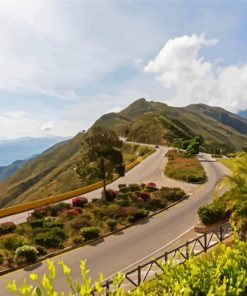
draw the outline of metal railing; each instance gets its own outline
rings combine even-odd
[[[161,255],[154,259],[141,265],[139,265],[135,268],[125,273],[122,281],[117,286],[126,290],[131,290],[139,286],[144,282],[153,278],[155,274],[159,273],[163,270],[161,265],[172,259],[175,262],[179,264],[190,258],[192,255],[196,256],[204,252],[207,252],[208,249],[221,242],[230,236],[233,232],[229,222],[228,222],[218,227],[220,228],[215,229],[208,233],[203,234],[199,236],[194,239],[190,240],[176,248],[165,252]],[[113,280],[107,280],[102,284],[103,290],[103,294],[107,296],[113,288]],[[97,295],[97,292],[92,292],[92,295]],[[162,261],[162,264],[158,263]]]

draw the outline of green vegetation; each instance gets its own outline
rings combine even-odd
[[[77,172],[80,176],[83,179],[90,176],[90,172],[92,171],[93,175],[103,180],[103,188],[104,196],[107,200],[106,187],[107,180],[113,180],[114,173],[120,176],[124,176],[125,172],[125,167],[123,157],[121,150],[123,143],[119,139],[115,132],[109,129],[100,127],[93,127],[90,131],[84,138],[85,143],[83,146],[86,150],[83,158],[83,162],[77,166]]]
[[[118,274],[113,280],[113,289],[109,290],[107,295],[121,296],[125,295],[134,296],[159,296],[166,295],[170,296],[183,295],[189,296],[198,295],[215,295],[213,296],[232,295],[245,296],[247,292],[247,243],[236,241],[234,248],[228,247],[223,244],[218,248],[217,257],[213,252],[208,260],[203,256],[198,258],[192,257],[183,264],[177,264],[172,261],[165,264],[158,262],[164,272],[156,275],[154,280],[144,283],[136,289],[127,293],[121,288],[118,287],[124,277],[122,274]],[[56,275],[56,268],[52,260],[47,260],[48,270],[44,279],[40,278],[34,273],[29,274],[29,283],[25,281],[18,287],[14,280],[8,283],[7,289],[18,295],[29,296],[47,296],[58,295],[53,283]],[[85,262],[81,261],[80,266],[82,277],[81,283],[75,282],[71,279],[71,269],[61,261],[59,263],[69,288],[69,293],[63,296],[72,295],[90,296],[95,287],[97,295],[104,295],[101,283],[103,279],[103,274],[99,277],[98,281],[92,282],[89,275],[89,271],[86,267]]]
[[[199,209],[198,213],[202,223],[207,224],[213,224],[222,220],[226,218],[230,218],[230,221],[233,227],[236,228],[238,233],[241,240],[247,240],[247,165],[247,152],[242,152],[237,155],[235,159],[227,161],[221,161],[226,164],[233,169],[233,174],[229,176],[224,176],[218,183],[216,190],[215,200],[211,204],[203,206]],[[221,193],[224,188],[224,192],[222,195]]]
[[[83,179],[79,177],[76,170],[77,166],[82,162],[83,153],[81,153],[83,137],[83,134],[78,134],[78,136],[73,139],[73,142],[69,141],[71,146],[67,145],[67,142],[61,146],[52,148],[33,160],[5,181],[0,184],[0,206],[10,206],[43,198],[77,189],[96,182],[100,180],[97,174],[99,172],[92,170],[90,162],[86,168],[90,174]],[[153,148],[136,144],[123,143],[121,150],[123,155],[125,166],[136,160],[140,156],[144,156],[154,150]],[[65,151],[71,149],[71,156]],[[43,164],[47,165],[46,170]]]
[[[73,199],[71,204],[61,202],[57,204],[51,205],[33,210],[33,211],[26,222],[16,225],[10,222],[0,224],[0,230],[2,234],[0,237],[0,266],[3,268],[13,265],[28,263],[23,250],[28,253],[28,248],[35,249],[39,252],[35,255],[41,256],[47,253],[51,253],[56,250],[76,244],[86,242],[97,238],[107,234],[115,230],[121,229],[146,217],[152,212],[165,208],[174,202],[186,197],[186,193],[179,188],[169,188],[163,187],[158,189],[155,183],[149,183],[147,184],[132,184],[128,185],[124,184],[119,185],[119,191],[107,190],[105,195],[102,191],[102,198],[94,200],[90,202],[84,197],[77,197]]]
[[[95,125],[102,126],[113,129],[119,134],[133,141],[149,143],[172,144],[174,139],[179,138],[189,139],[197,135],[201,135],[205,141],[202,146],[202,149],[210,153],[212,148],[224,147],[228,153],[237,150],[241,150],[243,144],[247,139],[247,120],[237,115],[216,107],[211,107],[203,104],[191,105],[185,108],[175,108],[159,102],[149,102],[144,99],[139,99],[125,109],[118,113],[112,113],[104,115],[96,121]]]
[[[174,147],[181,149],[186,151],[186,154],[191,155],[195,155],[199,153],[200,146],[202,145],[204,141],[202,137],[201,136],[197,136],[191,139],[185,139],[181,138],[177,139],[174,140]]]
[[[165,170],[165,174],[169,177],[177,180],[181,180],[192,183],[200,183],[205,182],[206,178],[206,175],[204,170],[200,162],[195,156],[191,156],[185,153],[185,152],[175,150],[171,150],[167,152],[166,156],[168,157],[168,161]]]
[[[144,99],[140,99],[135,102],[125,109],[118,113],[111,113],[103,116],[95,122],[94,126],[106,127],[115,131],[118,136],[123,136],[133,141],[157,144],[166,144],[171,145],[176,138],[190,139],[200,134],[204,140],[204,144],[200,147],[202,151],[212,152],[212,148],[225,147],[226,153],[242,150],[243,143],[247,143],[247,120],[241,117],[221,109],[200,104],[196,105],[191,105],[185,108],[175,108],[159,102],[149,102]],[[81,160],[81,144],[86,133],[82,132],[77,135],[72,139],[63,143],[54,146],[26,164],[19,170],[0,184],[0,207],[9,206],[31,201],[70,191],[95,182],[99,179],[95,171],[89,167],[85,168],[90,174],[89,178],[86,177],[82,180],[78,175],[75,169]],[[130,161],[137,157],[137,153],[141,154],[144,147],[139,148],[134,151],[133,146],[126,143],[124,143],[122,150],[125,166]]]

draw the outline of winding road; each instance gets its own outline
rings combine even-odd
[[[79,261],[86,258],[88,267],[91,271],[91,276],[96,280],[99,272],[103,273],[105,277],[109,277],[119,271],[125,271],[141,262],[151,258],[155,253],[190,230],[198,220],[197,213],[198,208],[203,204],[211,200],[216,182],[224,173],[220,165],[214,161],[207,155],[200,154],[199,158],[206,171],[208,178],[207,182],[203,185],[192,188],[193,192],[188,199],[149,219],[148,223],[138,224],[114,235],[109,236],[95,244],[88,245],[60,255],[53,258],[55,262],[62,260],[70,266],[72,270],[72,278],[75,280],[80,280]],[[111,188],[117,188],[117,184],[121,183],[146,182],[153,181],[160,185],[161,181],[165,187],[170,180],[163,176],[164,164],[165,164],[164,155],[168,148],[164,147],[160,147],[157,151],[132,170],[126,174],[126,176],[117,180],[110,185]],[[14,279],[19,283],[25,277],[27,278],[31,270],[40,275],[44,273],[46,269],[46,263],[42,262],[34,266],[16,271],[0,277],[0,287],[4,287],[7,281]],[[59,269],[58,268],[55,284],[59,290],[67,290],[67,286]],[[21,213],[21,214],[10,216],[7,220],[18,222],[27,217],[28,213]],[[97,190],[86,195],[89,199],[99,196],[101,190]],[[0,291],[0,295],[12,295],[11,293]],[[3,217],[0,222],[4,219]]]

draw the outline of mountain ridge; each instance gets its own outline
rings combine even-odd
[[[236,124],[240,122],[243,132],[247,131],[247,121],[241,117],[225,110],[214,107],[193,106],[193,111],[191,106],[183,107],[173,107],[160,102],[148,101],[142,98],[134,102],[126,108],[117,113],[111,113],[105,114],[98,119],[88,131],[94,126],[101,126],[113,129],[120,136],[126,137],[132,141],[147,143],[158,144],[171,145],[174,139],[182,137],[188,139],[197,135],[202,135],[205,141],[202,148],[206,151],[210,151],[210,147],[226,147],[228,151],[241,150],[242,146],[247,142],[247,135],[237,131]],[[50,148],[30,161],[15,173],[2,182],[0,182],[0,206],[12,205],[27,201],[30,201],[72,190],[85,185],[76,173],[76,167],[82,156],[81,150],[84,148],[81,145],[83,139],[84,133],[81,132],[71,139]],[[222,114],[226,114],[228,119],[222,123]],[[211,112],[210,114],[204,112],[205,108]]]

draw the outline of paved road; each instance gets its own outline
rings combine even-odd
[[[138,182],[150,182],[157,179],[161,177],[164,169],[164,161],[165,163],[164,153],[168,151],[168,147],[161,147],[155,151],[152,155],[145,159],[142,163],[138,165],[128,172],[127,172],[125,176],[118,179],[112,183],[107,186],[108,188],[117,189],[119,183],[126,183],[126,184]],[[31,211],[27,211],[25,212],[6,217],[0,218],[0,223],[7,221],[12,221],[16,223],[20,223],[25,221]],[[102,188],[96,190],[89,193],[82,195],[87,197],[90,201],[93,198],[99,198],[101,195]],[[67,202],[71,202],[71,199],[68,199]]]
[[[116,235],[109,236],[96,245],[89,245],[55,257],[53,261],[64,260],[72,269],[72,275],[73,279],[80,279],[79,264],[79,260],[86,259],[91,272],[92,277],[96,278],[99,272],[103,272],[104,276],[108,277],[121,270],[128,270],[132,265],[136,266],[138,261],[152,257],[153,252],[165,246],[191,228],[198,221],[197,213],[197,209],[203,204],[210,201],[212,198],[215,183],[223,174],[222,170],[216,162],[209,161],[208,156],[201,156],[202,163],[207,173],[208,181],[195,193],[188,199],[173,207],[153,217],[146,223],[137,225],[127,229]],[[163,148],[159,150],[140,166],[140,177],[144,178],[149,177],[149,172],[158,169],[157,175],[161,173],[159,170],[160,164],[157,156],[163,154]],[[0,285],[2,288],[7,281],[14,278],[18,282],[25,277],[27,278],[31,268],[14,272],[0,278]],[[56,288],[67,290],[66,285],[60,271],[57,272]],[[46,264],[42,262],[31,269],[41,275],[46,269]],[[11,295],[6,292],[2,295]],[[150,177],[154,177],[152,173]]]

